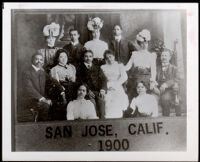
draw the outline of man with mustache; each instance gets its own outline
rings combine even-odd
[[[160,93],[160,103],[162,108],[162,112],[163,116],[170,116],[170,107],[171,109],[174,105],[175,107],[176,116],[180,116],[181,114],[181,109],[180,107],[178,95],[179,87],[178,87],[180,79],[178,74],[178,70],[176,66],[175,66],[170,63],[171,55],[170,51],[166,50],[162,52],[161,57],[161,68],[158,68],[157,71],[157,76],[158,88],[160,89],[155,88],[153,89],[155,93]]]
[[[49,100],[50,96],[48,92],[50,88],[53,88],[57,90],[58,94],[61,94],[63,100],[65,101],[65,95],[63,87],[59,85],[59,83],[48,75],[43,69],[44,61],[43,55],[37,53],[32,56],[32,63],[31,67],[26,70],[23,75],[24,89],[24,95],[26,108],[27,108],[33,113],[35,113],[35,121],[43,121],[50,120],[49,111],[49,110],[52,105],[52,100]]]
[[[96,108],[97,116],[101,117],[99,118],[104,118],[105,112],[104,98],[105,94],[106,83],[106,79],[102,71],[99,66],[93,63],[94,55],[92,51],[90,50],[86,50],[83,57],[84,61],[85,62],[82,62],[77,70],[77,80],[79,83],[86,84],[88,87],[88,91],[89,91],[88,95],[90,100],[95,104]]]

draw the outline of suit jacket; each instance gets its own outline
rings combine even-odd
[[[177,67],[171,64],[169,64],[169,66],[165,73],[163,73],[162,68],[163,67],[158,68],[157,71],[157,81],[160,87],[163,83],[166,83],[169,89],[170,88],[175,84],[173,83],[179,83],[180,79],[178,72],[178,71]]]
[[[127,40],[122,38],[119,43],[119,48],[117,48],[117,45],[115,40],[112,40],[109,44],[109,49],[113,50],[115,54],[115,57],[116,61],[120,62],[118,63],[123,63],[125,66],[129,60],[131,56],[131,52],[136,50],[136,49],[133,44],[133,43]]]
[[[88,88],[92,91],[100,91],[100,89],[105,89],[106,87],[106,79],[100,67],[94,64],[92,66],[90,69],[87,68],[84,63],[81,63],[78,68],[77,73],[77,80],[80,84],[81,83],[87,84]]]
[[[51,87],[56,87],[60,94],[63,90],[63,89],[61,85],[55,80],[48,75],[45,71],[39,70],[41,71],[36,71],[32,66],[25,71],[23,75],[24,89],[24,95],[25,99],[39,101],[40,98],[44,97],[48,97],[48,95],[47,90]]]
[[[82,59],[83,55],[83,45],[79,43],[74,46],[70,43],[66,45],[62,48],[69,52],[69,62],[75,65],[76,65],[81,62],[83,58]]]

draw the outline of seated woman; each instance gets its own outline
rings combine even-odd
[[[110,50],[106,50],[104,54],[104,59],[106,60],[106,64],[101,66],[101,68],[107,80],[107,92],[105,95],[105,118],[121,118],[123,115],[123,110],[127,109],[129,102],[128,97],[125,92],[122,85],[127,79],[128,78],[124,67],[123,64],[119,64],[119,63],[115,61],[115,57],[113,52]]]
[[[85,97],[86,96],[88,91],[87,86],[83,84],[78,88],[77,95],[77,99],[70,102],[67,107],[67,114],[66,116],[67,120],[84,119],[98,119],[98,117],[97,117],[94,105],[90,100],[86,100]]]
[[[68,102],[74,99],[75,99],[76,95],[74,92],[76,87],[75,80],[76,82],[76,71],[75,67],[71,64],[68,64],[68,56],[67,52],[63,49],[61,49],[57,51],[56,56],[57,65],[50,70],[50,75],[58,81],[59,81],[62,86],[63,86],[65,90],[66,98]]]
[[[138,95],[137,97],[133,98],[132,103],[131,101],[130,107],[133,111],[132,113],[135,118],[135,116],[142,117],[157,117],[158,115],[158,104],[156,99],[153,95],[149,94],[146,93],[147,89],[147,85],[143,81],[139,81],[138,83],[137,81],[137,87],[136,87]]]

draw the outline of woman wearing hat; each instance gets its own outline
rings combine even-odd
[[[54,60],[56,52],[59,48],[57,47],[55,47],[55,43],[56,39],[59,35],[60,29],[60,25],[53,22],[49,25],[44,26],[43,31],[43,35],[45,36],[46,42],[46,47],[39,50],[38,52],[42,54],[44,59],[44,68],[47,73],[49,73],[50,69],[54,66]]]
[[[132,55],[129,61],[126,65],[126,70],[129,71],[129,77],[127,87],[129,99],[130,100],[137,95],[136,89],[133,87],[136,87],[136,82],[143,80],[146,84],[150,86],[150,80],[152,84],[152,82],[155,82],[156,76],[156,57],[157,57],[155,53],[150,53],[148,50],[148,46],[150,39],[151,41],[151,36],[149,30],[145,29],[144,29],[136,35],[136,42],[140,48],[136,51],[132,52]]]
[[[88,30],[92,32],[92,35],[93,39],[85,43],[84,47],[88,50],[91,50],[94,54],[94,63],[95,61],[98,65],[102,65],[104,62],[103,60],[104,56],[103,56],[105,51],[108,49],[108,44],[105,42],[101,40],[100,39],[100,30],[103,26],[103,19],[102,21],[99,17],[95,17],[95,18],[89,20],[87,25],[88,29]]]

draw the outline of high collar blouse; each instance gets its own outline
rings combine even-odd
[[[67,64],[64,66],[60,64],[57,65],[51,69],[50,73],[52,77],[58,81],[65,81],[67,79],[70,81],[75,82],[76,78],[76,71],[75,67],[71,64]]]
[[[78,100],[74,100],[69,103],[67,107],[67,113],[66,118],[67,116],[67,120],[82,119],[98,119],[98,117],[97,117],[94,105],[90,100],[82,99],[76,99]]]

